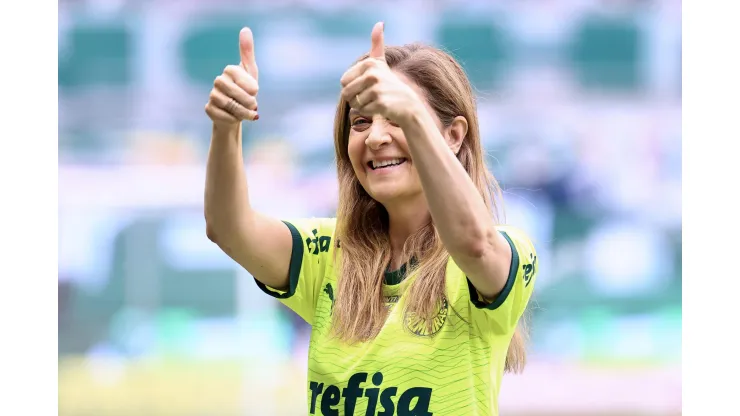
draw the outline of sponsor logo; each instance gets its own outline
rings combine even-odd
[[[305,240],[307,247],[309,253],[316,255],[320,253],[328,252],[331,242],[331,237],[327,236],[318,236],[318,229],[312,229],[313,238],[309,237]]]
[[[359,399],[366,400],[367,405],[364,416],[434,416],[429,410],[432,392],[432,388],[420,387],[415,387],[400,391],[396,386],[382,386],[383,380],[383,372],[376,372],[368,382],[368,373],[360,372],[352,375],[347,382],[347,386],[341,389],[339,386],[311,381],[309,385],[310,406],[309,413],[313,415],[331,416],[348,415],[354,415]],[[344,404],[339,406],[343,398]]]
[[[524,273],[523,277],[525,284],[526,288],[530,283],[537,270],[537,257],[532,253],[530,253],[529,263],[523,264],[522,266]]]

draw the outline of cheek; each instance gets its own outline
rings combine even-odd
[[[421,181],[419,177],[418,172],[416,169],[415,165],[412,164],[410,167],[410,179],[413,183],[415,188],[416,187],[421,188]]]
[[[406,139],[402,131],[401,132],[399,128],[399,132],[394,137],[394,142],[398,148],[403,154],[403,155],[408,158],[412,158],[411,157]]]
[[[359,138],[350,136],[348,146],[348,155],[355,172],[358,176],[362,173],[364,173],[364,170],[362,164],[364,149],[364,144]]]

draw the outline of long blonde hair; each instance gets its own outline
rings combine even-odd
[[[387,317],[383,296],[383,275],[391,260],[388,214],[383,205],[374,200],[363,188],[356,176],[348,155],[348,139],[350,130],[348,102],[340,98],[335,117],[334,138],[339,184],[339,202],[337,214],[337,240],[341,245],[340,275],[333,315],[333,333],[344,341],[350,343],[367,341],[377,336]],[[501,195],[500,186],[484,164],[474,93],[464,70],[450,55],[434,47],[418,44],[385,47],[386,61],[391,68],[406,75],[425,92],[425,97],[444,125],[449,126],[457,115],[465,117],[468,123],[468,132],[456,156],[473,181],[497,223],[498,201]],[[406,308],[430,328],[439,306],[445,296],[445,272],[449,256],[434,225],[431,221],[408,238],[403,247],[402,259],[416,259],[413,271],[417,276],[408,289]],[[511,341],[507,355],[505,371],[522,371],[525,361],[525,332],[520,324]]]

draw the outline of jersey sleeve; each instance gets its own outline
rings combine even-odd
[[[335,219],[318,219],[314,218],[291,221],[283,221],[290,231],[292,238],[292,250],[289,268],[289,286],[287,291],[278,290],[267,286],[255,279],[256,284],[265,293],[275,298],[295,312],[310,324],[313,324],[314,313],[318,296],[321,292],[321,285],[326,275],[332,268],[334,244]]]
[[[508,279],[502,291],[491,301],[484,299],[468,279],[467,283],[472,305],[471,317],[475,325],[483,332],[512,333],[526,308],[532,295],[537,273],[537,256],[535,248],[529,238],[522,231],[509,227],[499,227],[500,232],[511,246],[512,256]]]

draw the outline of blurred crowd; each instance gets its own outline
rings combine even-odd
[[[282,218],[333,215],[337,191],[333,159],[332,125],[342,72],[370,46],[369,33],[374,21],[385,20],[388,45],[420,41],[438,44],[459,58],[476,86],[482,134],[490,168],[504,187],[507,222],[526,229],[534,239],[540,256],[540,280],[531,311],[533,356],[539,361],[678,363],[680,358],[681,285],[681,1],[674,0],[377,1],[370,5],[347,1],[198,1],[67,0],[59,2],[59,211],[60,356],[140,356],[164,354],[215,357],[265,357],[305,361],[306,328],[295,316],[258,291],[249,278],[205,238],[202,197],[210,124],[203,110],[211,83],[226,65],[238,62],[238,30],[246,24],[254,29],[260,76],[260,120],[245,127],[245,156],[252,202],[259,209]]]

